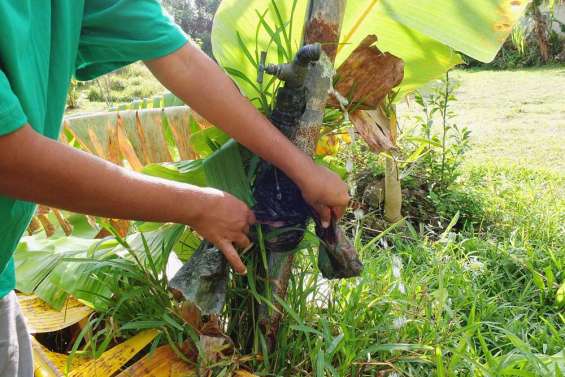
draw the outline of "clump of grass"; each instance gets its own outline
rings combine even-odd
[[[558,376],[557,365],[563,366],[565,355],[559,353],[565,348],[565,316],[555,303],[555,291],[565,276],[564,266],[565,252],[561,241],[565,235],[562,228],[564,208],[562,178],[519,169],[508,170],[491,166],[472,169],[464,175],[465,186],[481,194],[489,225],[477,232],[447,228],[436,241],[414,231],[391,233],[373,245],[363,244],[361,234],[357,238],[357,248],[362,251],[365,268],[362,278],[330,283],[322,280],[316,268],[316,256],[313,250],[298,258],[285,307],[286,319],[278,337],[278,352],[255,366],[255,370],[276,375],[395,376],[494,376],[505,375]]]

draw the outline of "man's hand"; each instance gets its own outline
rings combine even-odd
[[[246,274],[246,268],[234,247],[234,244],[242,249],[250,246],[250,241],[247,236],[251,225],[255,223],[255,218],[251,210],[242,201],[227,193],[217,190],[208,188],[203,190],[201,210],[197,212],[193,212],[187,211],[189,219],[185,222],[206,239],[212,243],[220,250],[237,273],[242,274]]]
[[[297,179],[297,183],[302,191],[303,197],[318,214],[323,227],[327,228],[330,224],[332,216],[338,219],[343,215],[350,199],[347,186],[338,175],[326,168],[314,164],[311,172],[306,171]]]

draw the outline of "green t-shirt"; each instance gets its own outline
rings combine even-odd
[[[187,43],[187,38],[162,9],[158,0],[16,0],[12,1],[0,1],[0,137],[12,132],[29,123],[34,130],[52,139],[58,138],[69,84],[73,74],[80,80],[89,80],[136,61],[152,59],[170,54]],[[14,265],[12,255],[20,238],[29,224],[35,209],[35,204],[0,196],[0,297],[3,297],[15,287]]]

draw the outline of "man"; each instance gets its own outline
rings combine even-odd
[[[0,376],[32,377],[33,371],[29,338],[13,292],[15,281],[12,253],[29,223],[37,203],[81,213],[113,218],[182,223],[190,226],[220,249],[237,273],[247,272],[234,247],[245,247],[250,243],[247,233],[255,218],[243,202],[224,192],[156,179],[129,171],[57,142],[71,75],[83,80],[92,79],[141,59],[163,84],[200,114],[258,155],[276,165],[297,183],[306,199],[318,212],[324,223],[328,223],[332,214],[341,217],[348,202],[347,188],[337,175],[314,164],[310,158],[296,148],[241,96],[229,79],[210,59],[193,46],[162,10],[157,0],[5,0],[0,2],[0,332]]]

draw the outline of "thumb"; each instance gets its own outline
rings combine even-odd
[[[232,243],[226,240],[225,240],[218,243],[217,246],[223,254],[226,259],[232,267],[238,274],[243,275],[247,274],[247,270],[246,267],[243,263]]]

